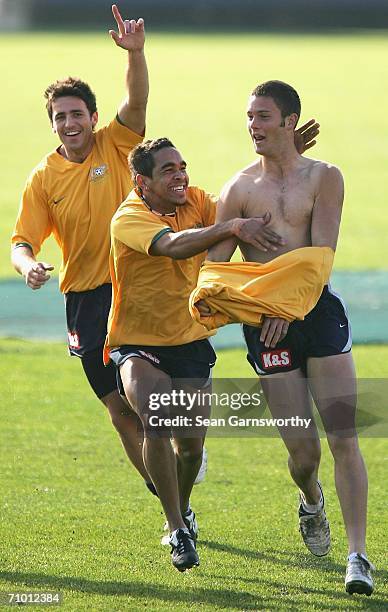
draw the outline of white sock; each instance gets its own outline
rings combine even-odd
[[[318,512],[322,509],[323,505],[323,498],[321,494],[320,501],[316,504],[308,504],[305,500],[303,493],[301,493],[302,505],[305,511],[309,513],[314,514]]]

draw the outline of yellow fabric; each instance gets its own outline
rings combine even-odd
[[[227,324],[239,322],[259,326],[264,315],[281,317],[289,321],[303,318],[316,305],[324,286],[328,282],[334,259],[334,251],[328,247],[304,247],[286,253],[264,264],[245,262],[227,262],[219,263],[205,262],[200,272],[196,289],[191,293],[189,305],[191,315],[195,321],[202,324],[210,331]],[[203,318],[194,304],[203,299],[211,309],[213,315]]]
[[[132,186],[127,160],[128,153],[143,139],[114,119],[108,126],[96,131],[93,149],[87,158],[81,164],[70,162],[55,151],[46,156],[32,173],[25,187],[11,243],[29,243],[35,256],[39,253],[42,243],[52,232],[62,252],[62,261],[59,273],[60,288],[61,292],[90,290],[110,281],[108,264],[110,245],[109,226],[112,216],[128,193]]]
[[[127,344],[154,346],[171,346],[184,344],[207,337],[209,333],[203,326],[192,320],[188,307],[189,295],[196,285],[200,267],[205,258],[205,252],[184,260],[176,260],[166,257],[148,255],[151,245],[157,237],[168,231],[178,231],[212,225],[215,219],[215,199],[198,188],[189,187],[187,201],[183,206],[178,207],[174,217],[156,215],[147,208],[134,190],[113,217],[111,225],[111,247],[110,267],[113,291],[113,299],[108,324],[108,332],[105,355],[105,362],[108,358],[108,349]]]

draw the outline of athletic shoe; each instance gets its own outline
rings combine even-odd
[[[199,558],[195,548],[195,544],[187,528],[183,529],[178,529],[172,532],[170,539],[172,562],[175,568],[182,572],[193,567],[199,565]]]
[[[199,529],[195,514],[189,506],[188,512],[182,516],[184,522],[186,526],[189,531],[191,536],[195,543],[196,543],[198,536]],[[162,536],[161,541],[161,546],[170,545],[170,535],[168,534],[169,530],[168,522],[166,521],[163,528],[166,534]]]
[[[331,543],[329,523],[326,516],[324,508],[324,501],[322,489],[320,483],[318,482],[322,498],[322,508],[315,513],[308,513],[303,506],[301,494],[300,496],[299,515],[299,529],[305,544],[309,551],[314,555],[319,557],[324,556],[329,552]]]
[[[350,594],[363,594],[370,596],[373,591],[373,580],[370,572],[376,569],[369,561],[365,555],[357,552],[349,554],[346,572],[345,583],[346,592]]]
[[[189,531],[191,536],[195,543],[196,543],[198,536],[199,529],[195,514],[190,507],[189,507],[188,511],[184,514],[182,516],[184,522],[186,526]]]
[[[208,455],[207,451],[205,447],[203,447],[202,458],[202,462],[194,483],[194,485],[197,485],[201,483],[204,479],[206,475],[207,471]]]

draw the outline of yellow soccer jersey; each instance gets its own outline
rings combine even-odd
[[[193,319],[206,326],[209,331],[230,323],[244,323],[255,326],[259,326],[264,315],[283,318],[290,321],[303,319],[316,305],[324,287],[328,283],[334,259],[334,251],[329,247],[302,247],[281,255],[266,263],[240,262],[205,263],[200,272],[197,286],[190,297],[190,311]],[[211,309],[211,316],[203,317],[194,304],[203,299]]]
[[[187,229],[205,227],[215,223],[215,198],[195,187],[189,187],[187,201],[183,206],[177,207],[175,216],[159,216],[150,211],[134,190],[114,215],[111,225],[111,248],[110,267],[113,289],[113,299],[108,324],[107,349],[128,344],[155,346],[171,346],[184,344],[207,337],[211,334],[201,325],[191,318],[188,305],[189,295],[196,285],[200,266],[205,258],[206,252],[183,260],[176,260],[166,257],[149,255],[150,246],[163,234],[170,231],[176,232]]]
[[[115,118],[108,126],[96,131],[93,148],[88,157],[81,163],[71,162],[60,155],[57,150],[47,155],[32,173],[25,187],[12,239],[12,244],[27,243],[31,246],[34,256],[38,254],[45,239],[52,233],[62,251],[62,261],[59,273],[60,288],[62,292],[91,290],[109,281],[110,222],[113,215],[132,187],[127,158],[129,153],[143,138],[122,125]]]

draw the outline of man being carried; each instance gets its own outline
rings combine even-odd
[[[335,480],[349,544],[349,554],[345,583],[347,592],[372,594],[373,586],[370,571],[372,567],[365,554],[367,491],[367,474],[358,444],[355,428],[356,395],[356,377],[351,351],[351,335],[345,307],[340,297],[326,285],[316,306],[304,319],[290,324],[283,318],[265,317],[261,328],[245,325],[244,334],[248,349],[248,360],[258,374],[273,417],[294,416],[311,418],[311,395],[320,413],[335,464]],[[300,98],[292,87],[280,81],[269,81],[258,86],[250,96],[247,111],[248,127],[256,153],[262,157],[240,172],[228,182],[223,191],[217,209],[217,223],[224,223],[235,217],[264,216],[269,227],[284,239],[275,254],[268,243],[265,253],[250,244],[240,244],[245,261],[265,263],[286,252],[307,246],[336,248],[343,201],[343,180],[339,169],[328,163],[302,157],[294,147],[294,131],[300,115]],[[290,430],[280,430],[289,454],[290,473],[300,492],[299,520],[301,533],[306,547],[315,555],[322,556],[328,553],[330,546],[330,531],[324,508],[324,499],[318,477],[320,457],[320,439],[313,420],[306,438]],[[215,262],[229,261],[237,245],[235,238],[213,246],[207,258]],[[206,315],[206,308],[203,304],[199,306],[202,315]]]

